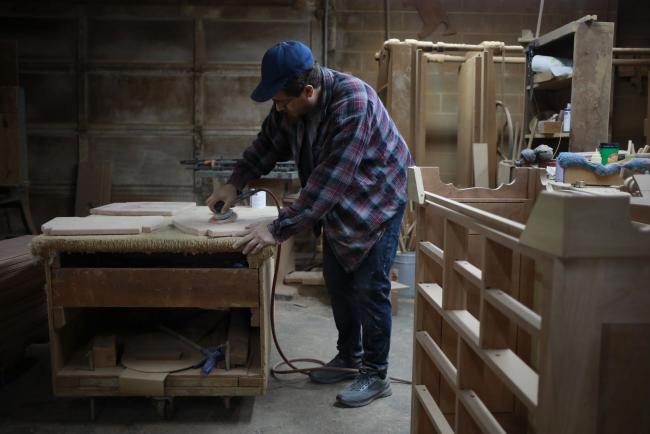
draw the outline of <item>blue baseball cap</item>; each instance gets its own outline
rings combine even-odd
[[[288,80],[301,73],[305,72],[313,66],[314,60],[311,50],[305,45],[298,41],[285,41],[277,44],[267,50],[263,57],[261,67],[261,81],[251,95],[252,99],[257,102],[263,102],[270,99],[286,84]]]

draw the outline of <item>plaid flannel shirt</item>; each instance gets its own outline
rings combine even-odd
[[[286,115],[277,111],[274,104],[256,139],[245,151],[228,182],[240,190],[250,181],[270,172],[278,161],[293,159],[299,164],[301,145],[311,145],[314,167],[308,180],[302,179],[303,187],[298,198],[292,205],[281,210],[278,219],[268,226],[276,241],[281,242],[300,231],[314,227],[319,222],[323,223],[324,234],[342,266],[349,272],[356,268],[383,233],[385,224],[406,202],[407,167],[413,163],[407,146],[375,91],[367,84],[355,77],[322,67],[323,75],[321,94],[317,107],[298,121],[289,123]]]

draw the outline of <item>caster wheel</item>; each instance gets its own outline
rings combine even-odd
[[[154,405],[156,410],[156,412],[161,419],[169,420],[173,417],[174,411],[174,403],[173,398],[153,398]]]

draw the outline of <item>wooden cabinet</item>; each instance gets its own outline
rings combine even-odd
[[[592,151],[601,143],[609,141],[609,125],[610,103],[612,87],[611,81],[614,23],[596,21],[596,16],[587,16],[539,37],[531,42],[526,48],[526,83],[524,109],[527,126],[525,138],[532,148],[544,143],[559,151],[583,152]],[[537,55],[549,56],[573,60],[573,74],[566,78],[554,78],[534,73],[532,69],[532,58]],[[566,107],[571,102],[571,128],[569,133],[558,132],[547,134],[541,134],[536,131],[530,131],[535,119],[544,120],[547,114],[558,113]]]

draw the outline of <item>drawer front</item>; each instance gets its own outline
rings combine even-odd
[[[259,284],[258,269],[228,269],[200,268],[184,269],[162,268],[58,268],[52,270],[52,306],[91,307],[183,307],[206,308],[259,307]]]

